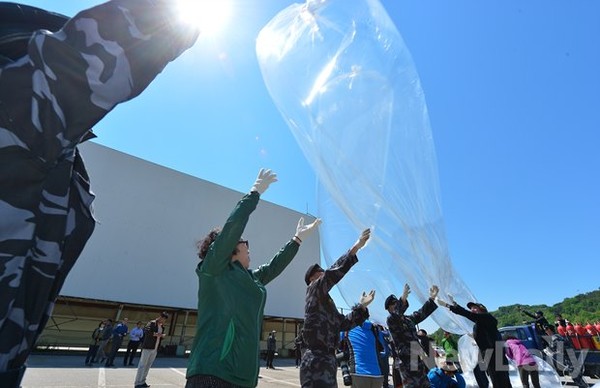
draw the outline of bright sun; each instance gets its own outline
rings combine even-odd
[[[231,16],[232,7],[230,0],[178,0],[179,4],[181,18],[187,22],[193,24],[199,28],[202,35],[215,35],[224,30],[228,23]]]

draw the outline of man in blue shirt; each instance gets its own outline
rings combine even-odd
[[[128,333],[128,328],[127,324],[128,322],[128,318],[124,318],[121,322],[117,324],[113,331],[112,338],[112,345],[110,353],[106,362],[106,367],[114,367],[114,359],[122,343],[123,339]]]
[[[355,327],[348,332],[343,332],[342,337],[347,336],[349,349],[349,364],[353,387],[367,387],[376,386],[381,387],[383,383],[383,376],[379,362],[379,354],[384,352],[385,343],[372,322],[368,318],[360,325]]]
[[[136,352],[140,344],[143,337],[143,331],[142,327],[143,325],[142,321],[138,321],[135,328],[133,328],[129,335],[130,335],[129,341],[128,343],[126,352],[123,363],[124,366],[132,366],[134,358],[135,358]]]

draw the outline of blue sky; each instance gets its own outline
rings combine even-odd
[[[450,253],[456,269],[478,299],[492,309],[514,303],[551,305],[576,294],[598,289],[600,257],[600,45],[600,3],[592,0],[575,1],[409,1],[387,0],[382,2],[410,49],[425,92],[438,159],[442,204]],[[227,28],[215,37],[200,37],[195,46],[169,66],[141,96],[116,108],[95,129],[98,143],[239,191],[247,191],[260,167],[269,167],[278,173],[280,181],[263,196],[267,200],[303,212],[316,212],[315,177],[264,87],[255,54],[255,39],[260,29],[280,10],[292,3],[284,0],[233,0],[234,12]],[[22,2],[70,15],[99,1],[34,0]]]

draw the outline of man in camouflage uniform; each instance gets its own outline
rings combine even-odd
[[[35,8],[12,3],[0,3],[0,382],[7,387],[18,386],[25,369],[24,363],[50,316],[56,296],[94,229],[92,206],[93,197],[85,167],[77,149],[79,143],[92,137],[90,129],[118,104],[133,98],[142,92],[166,65],[194,43],[199,33],[192,26],[178,22],[175,2],[164,0],[115,0],[84,11],[70,19]]]
[[[370,230],[366,229],[349,251],[342,256],[328,269],[324,271],[318,264],[311,265],[306,273],[305,281],[308,286],[306,295],[305,314],[305,320],[303,328],[303,339],[306,349],[303,355],[300,367],[300,376],[301,386],[305,388],[320,388],[337,387],[336,375],[337,367],[335,354],[339,343],[340,332],[349,330],[358,325],[362,324],[368,316],[366,306],[374,299],[374,290],[369,295],[363,294],[360,303],[353,307],[351,312],[345,316],[339,313],[333,300],[328,293],[358,261],[357,253],[366,243],[370,236]]]
[[[418,340],[416,325],[423,321],[438,308],[434,300],[440,290],[435,285],[430,288],[430,297],[420,309],[409,315],[404,315],[409,305],[407,298],[410,292],[410,287],[406,284],[402,295],[399,301],[393,294],[386,298],[384,307],[390,314],[387,319],[387,324],[396,348],[399,363],[398,367],[404,388],[425,388],[429,387],[429,381],[427,376],[428,370],[436,365],[426,365],[424,361],[428,359],[425,352],[421,347]]]

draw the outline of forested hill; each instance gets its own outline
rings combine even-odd
[[[542,311],[549,322],[554,323],[556,314],[559,313],[570,322],[586,324],[600,321],[600,289],[582,294],[577,295],[571,298],[567,298],[562,301],[551,306],[543,305],[522,305],[518,304],[507,306],[503,306],[491,313],[498,319],[498,327],[517,325],[533,320],[519,311],[518,306],[529,312],[533,313],[537,311]]]

